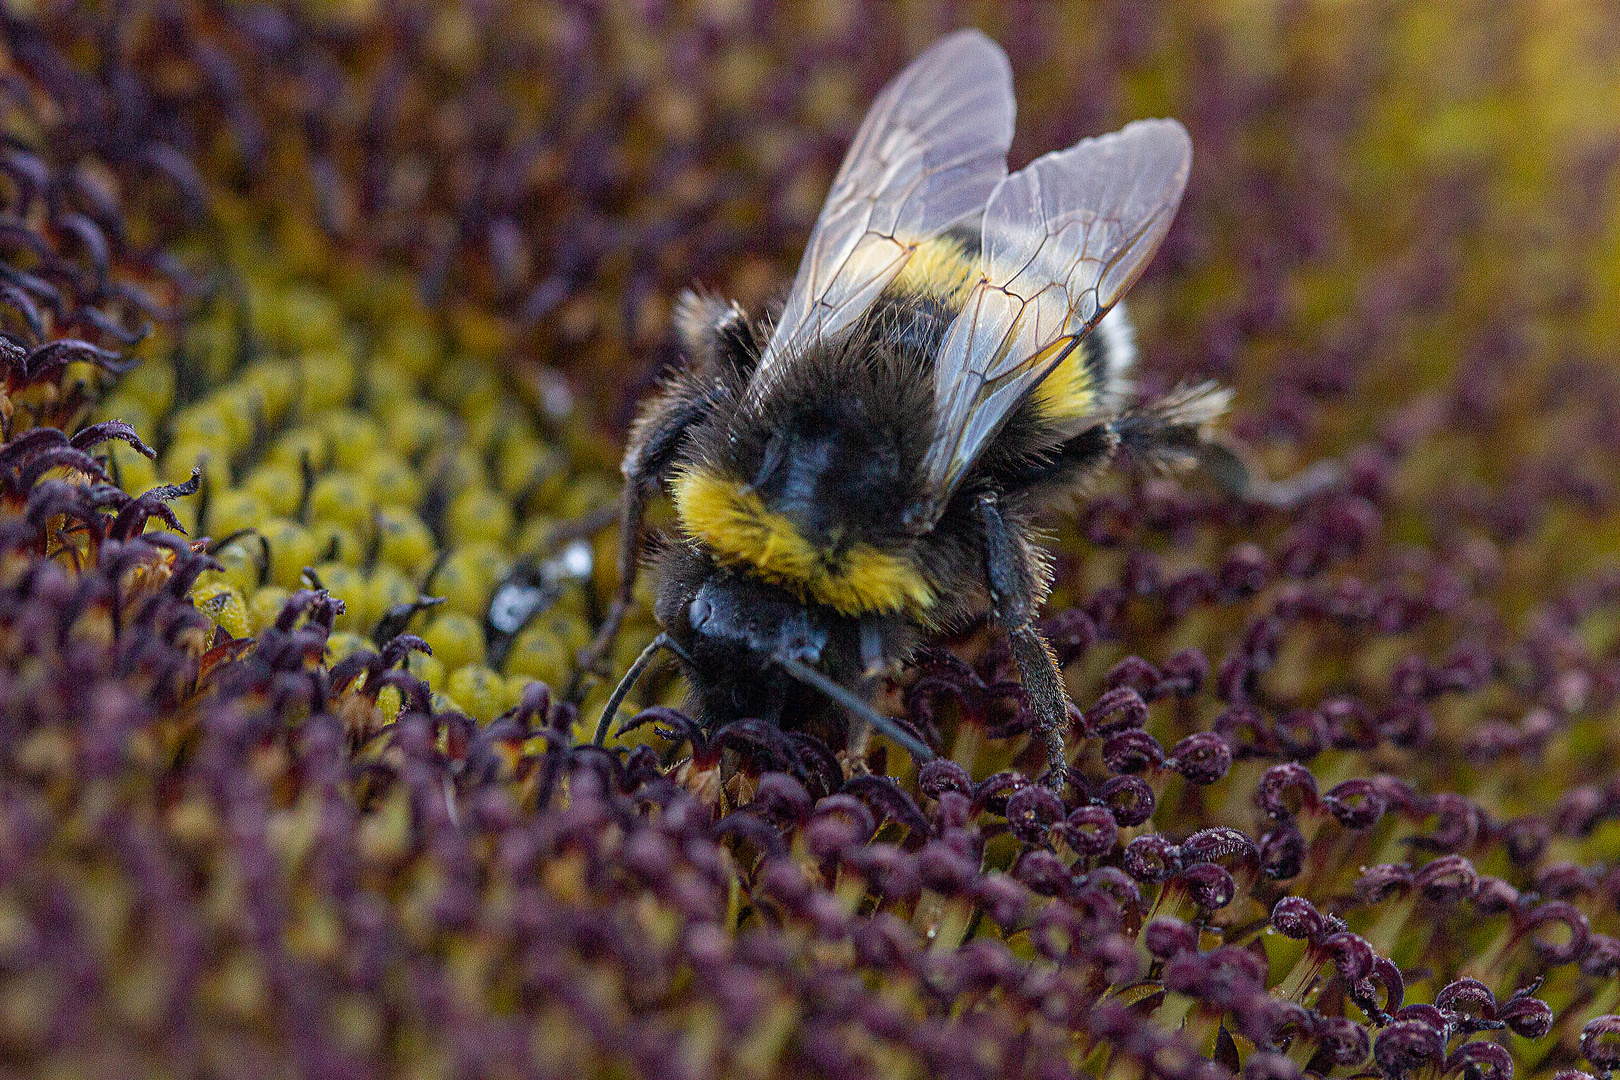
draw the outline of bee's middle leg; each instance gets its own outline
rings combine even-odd
[[[1037,729],[1046,744],[1047,769],[1043,782],[1054,790],[1061,791],[1066,779],[1066,733],[1069,726],[1067,696],[1059,666],[1049,645],[1034,624],[1035,584],[1017,536],[1007,524],[993,495],[981,496],[977,504],[984,541],[987,579],[991,596],[993,619],[1007,631],[1015,658],[1035,715]]]

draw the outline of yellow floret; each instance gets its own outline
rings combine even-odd
[[[269,509],[262,499],[251,492],[240,488],[234,488],[214,493],[209,504],[207,529],[214,538],[219,539],[245,529],[254,527],[269,515]]]
[[[384,563],[380,563],[372,569],[367,582],[368,605],[376,620],[381,620],[397,605],[410,603],[416,600],[419,594],[416,584],[394,567]]]
[[[484,663],[485,647],[483,629],[480,621],[468,615],[457,612],[448,612],[439,615],[422,631],[421,636],[431,647],[434,655],[447,669],[452,670],[470,663]]]
[[[387,335],[379,346],[378,351],[381,357],[394,364],[416,381],[421,381],[430,375],[438,365],[443,354],[443,344],[424,320],[405,318],[391,323]]]
[[[266,455],[266,462],[290,468],[298,475],[303,461],[307,460],[311,468],[318,471],[326,468],[330,455],[330,445],[325,433],[310,427],[299,427],[287,430],[278,437]]]
[[[221,581],[201,582],[193,588],[190,596],[197,609],[234,638],[242,638],[250,635],[252,628],[246,604],[240,591],[233,586]]]
[[[412,510],[398,507],[383,507],[378,513],[376,520],[378,559],[394,566],[408,574],[419,573],[433,560],[435,552],[435,542],[431,531]]]
[[[256,535],[247,535],[223,545],[213,552],[213,557],[221,563],[223,570],[208,572],[236,588],[245,597],[251,596],[258,587],[262,569],[263,547]]]
[[[277,292],[260,294],[253,312],[262,332],[273,345],[286,352],[334,346],[342,342],[345,330],[341,312],[329,296],[308,286],[296,285]]]
[[[444,442],[450,428],[450,420],[443,410],[432,404],[412,399],[401,403],[391,415],[385,433],[388,446],[402,457],[409,459]]]
[[[187,407],[176,414],[173,421],[172,438],[176,443],[203,445],[220,448],[228,453],[233,452],[246,445],[242,425],[232,420],[216,402],[205,401]]]
[[[436,656],[414,651],[407,661],[406,668],[409,672],[427,683],[431,690],[438,690],[444,685],[446,671],[444,663]]]
[[[446,680],[446,692],[458,702],[467,714],[481,721],[492,720],[506,709],[507,688],[500,675],[482,664],[469,664],[452,671]]]
[[[512,551],[524,555],[547,557],[554,553],[550,549],[552,536],[558,524],[555,518],[541,514],[525,515],[511,546]]]
[[[352,528],[330,521],[315,521],[310,528],[316,539],[318,552],[323,561],[333,561],[349,567],[359,567],[366,557],[366,540]]]
[[[344,604],[344,611],[338,615],[335,624],[339,629],[358,633],[368,631],[374,623],[369,602],[370,597],[363,577],[358,570],[340,563],[323,562],[313,568],[325,589]]]
[[[145,409],[150,417],[155,418],[167,415],[173,405],[176,389],[176,378],[174,366],[167,358],[153,358],[145,361],[125,376],[119,385],[119,393],[128,396]]]
[[[481,619],[487,608],[496,581],[484,562],[465,548],[458,548],[440,562],[429,587],[433,595],[445,597],[444,611],[457,612]]]
[[[256,389],[260,394],[265,418],[268,423],[279,423],[297,396],[301,373],[297,365],[285,361],[273,360],[262,360],[254,363],[244,370],[240,378],[241,384]]]
[[[259,466],[249,473],[242,485],[243,489],[252,493],[262,501],[270,514],[289,518],[298,513],[304,496],[304,485],[302,476],[297,467],[279,463],[268,463]]]
[[[346,404],[353,398],[358,371],[352,352],[346,345],[305,353],[300,360],[302,376],[299,404],[306,415],[312,415],[326,409]]]
[[[260,633],[274,623],[291,594],[289,589],[277,586],[266,586],[253,593],[248,603],[249,618],[254,633]]]
[[[370,648],[370,643],[363,637],[354,633],[340,630],[329,635],[326,644],[326,659],[328,664],[334,663],[360,650]]]
[[[532,626],[522,631],[513,641],[506,656],[505,669],[510,677],[534,678],[553,686],[560,686],[567,680],[573,663],[574,651],[570,643],[546,627]]]
[[[371,489],[359,476],[348,472],[332,472],[319,477],[310,490],[308,512],[311,521],[327,521],[346,526],[363,535],[370,531],[373,513],[376,505]]]
[[[378,449],[356,467],[357,473],[367,486],[374,501],[382,505],[415,506],[421,502],[423,495],[423,481],[421,475],[390,450]]]
[[[181,442],[174,442],[163,456],[159,473],[166,483],[182,483],[188,480],[194,468],[200,469],[203,482],[208,484],[212,492],[224,491],[232,485],[228,454],[223,447]]]
[[[568,519],[579,517],[604,506],[611,505],[617,501],[619,493],[619,484],[599,476],[576,477],[562,492],[556,508],[559,518]]]
[[[262,523],[259,530],[268,544],[270,555],[269,580],[275,585],[288,589],[299,588],[302,570],[318,561],[321,554],[318,538],[306,527],[294,521],[285,519],[271,518]]]
[[[467,544],[478,542],[504,544],[512,532],[514,521],[510,504],[498,494],[484,487],[464,489],[451,500],[446,516],[447,532],[456,543]]]
[[[508,436],[503,442],[495,460],[496,479],[500,491],[513,499],[542,486],[547,479],[559,473],[563,467],[562,455],[557,449],[525,434],[519,429],[518,433]]]
[[[371,457],[382,451],[385,433],[376,420],[366,414],[348,409],[331,409],[321,417],[320,426],[331,442],[333,467],[354,472],[362,470]]]
[[[391,417],[398,408],[415,400],[415,386],[413,380],[396,365],[386,362],[383,358],[374,356],[366,367],[363,376],[366,392],[365,396],[370,410],[377,416],[385,419]]]

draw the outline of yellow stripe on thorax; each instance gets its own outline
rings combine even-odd
[[[925,623],[938,598],[932,586],[908,560],[860,542],[836,552],[816,547],[801,534],[789,518],[766,507],[758,495],[739,482],[726,479],[700,468],[680,473],[673,482],[674,505],[683,527],[690,536],[705,542],[721,563],[746,566],[760,577],[847,616],[902,612]]]

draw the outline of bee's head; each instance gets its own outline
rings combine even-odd
[[[658,561],[655,613],[688,675],[696,714],[712,729],[733,720],[758,717],[778,724],[790,717],[795,729],[811,730],[839,745],[846,734],[846,713],[853,713],[895,740],[921,761],[932,753],[909,732],[899,731],[852,690],[881,669],[887,659],[909,652],[912,631],[901,619],[853,619],[822,605],[808,603],[782,587],[713,561],[698,545],[686,544],[665,549]]]
[[[687,544],[665,552],[659,561],[655,615],[679,653],[690,682],[694,711],[712,726],[747,717],[777,719],[793,686],[774,659],[786,655],[810,665],[822,664],[832,630],[823,609],[809,608],[789,592],[712,562]]]
[[[661,624],[701,672],[764,668],[774,657],[785,656],[813,665],[820,662],[833,628],[824,609],[808,606],[785,590],[740,573],[710,564],[703,577],[684,574],[669,578],[657,599],[656,614]]]

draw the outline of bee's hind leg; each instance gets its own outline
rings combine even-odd
[[[1018,535],[1007,524],[993,495],[980,496],[977,506],[983,536],[987,575],[994,621],[1008,632],[1013,654],[1035,715],[1037,729],[1046,746],[1047,770],[1043,781],[1053,790],[1062,791],[1066,778],[1066,733],[1069,725],[1067,696],[1060,670],[1052,650],[1034,624],[1036,583]]]
[[[1341,482],[1344,477],[1344,467],[1339,461],[1332,459],[1319,460],[1283,480],[1270,480],[1245,446],[1227,437],[1211,436],[1199,446],[1198,467],[1224,491],[1235,498],[1273,508],[1286,510],[1299,506]]]
[[[1151,467],[1172,472],[1196,467],[1228,494],[1243,501],[1285,510],[1307,501],[1342,480],[1343,466],[1335,460],[1321,460],[1282,481],[1269,480],[1245,446],[1212,426],[1230,400],[1230,391],[1214,383],[1203,383],[1136,406],[1108,424],[1128,456]]]

